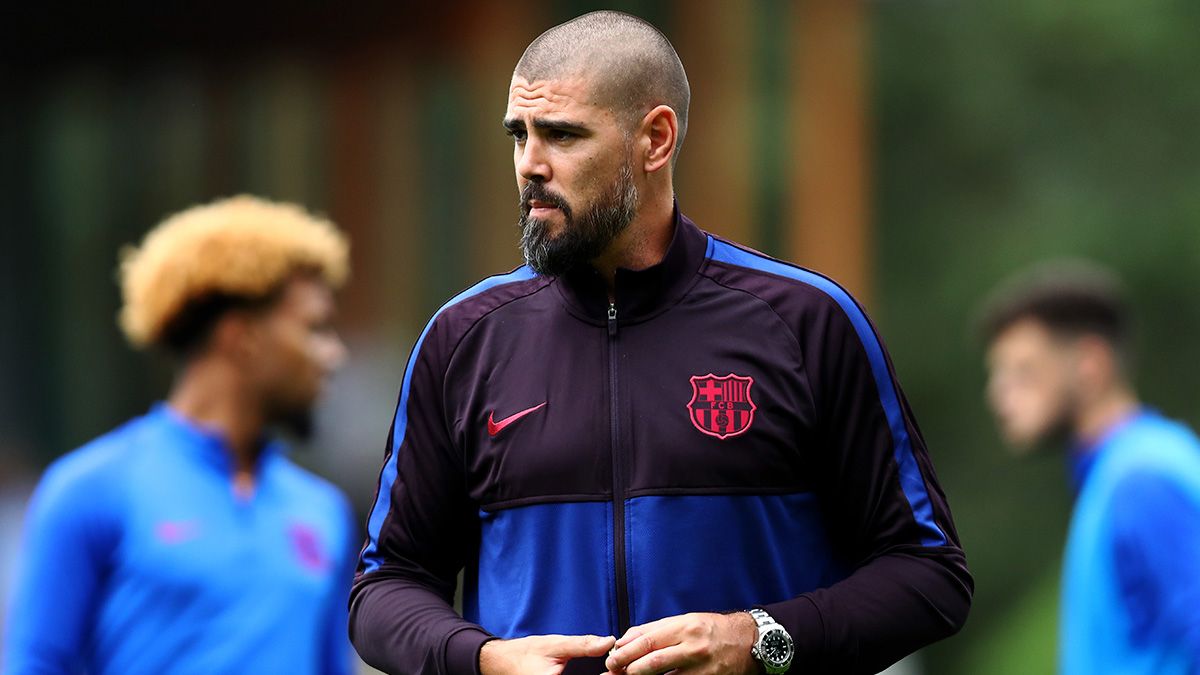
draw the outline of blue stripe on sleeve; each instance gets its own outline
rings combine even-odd
[[[865,314],[847,292],[831,280],[816,273],[762,256],[710,237],[709,257],[714,260],[737,266],[756,270],[803,282],[816,288],[835,300],[850,320],[867,354],[874,379],[886,414],[894,444],[894,458],[898,466],[901,486],[918,524],[926,532],[921,541],[924,546],[946,545],[946,537],[935,522],[931,502],[920,470],[915,459],[896,388],[889,371],[882,347]]]
[[[441,307],[426,324],[411,353],[406,367],[392,433],[393,442],[381,475],[377,497],[368,520],[368,542],[362,553],[362,558],[366,565],[364,572],[369,573],[377,570],[382,561],[377,554],[378,541],[383,523],[391,505],[391,488],[397,476],[397,453],[405,437],[407,425],[407,409],[414,366],[426,336],[434,322],[445,310],[465,300],[502,285],[533,279],[537,274],[527,266],[523,266],[510,273],[487,278],[456,296]]]

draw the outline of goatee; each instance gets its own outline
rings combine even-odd
[[[519,225],[521,230],[520,248],[528,265],[537,273],[552,276],[559,276],[576,268],[589,264],[603,253],[616,238],[629,226],[637,212],[638,194],[630,165],[623,165],[612,187],[577,217],[565,199],[537,182],[529,182],[521,194]],[[535,200],[549,204],[561,210],[564,221],[562,231],[556,236],[550,236],[550,222],[530,216],[530,202]]]
[[[297,441],[307,442],[313,437],[315,429],[315,418],[311,406],[306,408],[287,411],[275,420],[275,424],[278,429],[293,436]]]

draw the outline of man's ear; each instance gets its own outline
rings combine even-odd
[[[650,174],[669,166],[674,155],[676,142],[678,137],[678,121],[675,111],[669,106],[659,104],[644,116],[640,128],[644,150],[642,159],[644,172]]]
[[[1107,341],[1097,336],[1086,335],[1079,338],[1076,344],[1076,348],[1078,355],[1078,367],[1083,375],[1091,382],[1098,384],[1105,383],[1119,377],[1120,366],[1114,349]]]

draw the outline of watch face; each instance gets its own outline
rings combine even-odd
[[[792,640],[783,629],[768,631],[762,638],[760,645],[760,652],[764,661],[774,666],[786,666],[792,658],[793,648]]]

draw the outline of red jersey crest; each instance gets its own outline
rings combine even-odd
[[[694,394],[687,406],[692,423],[702,433],[722,439],[741,434],[748,430],[753,422],[756,406],[751,397],[751,388],[754,382],[753,377],[744,377],[731,374],[721,378],[711,373],[704,376],[692,376],[690,379]]]

